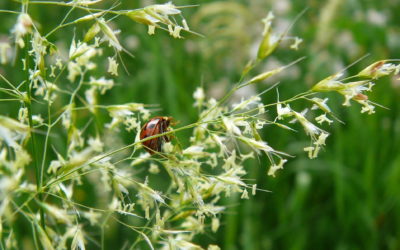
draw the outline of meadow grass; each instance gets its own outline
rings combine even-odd
[[[55,58],[48,57],[52,44],[45,50],[46,70],[27,50],[35,32],[24,37],[25,47],[11,46],[19,59],[2,66],[0,73],[14,86],[24,81],[20,92],[30,93],[29,88],[35,88],[20,59],[30,68],[39,70],[41,78],[55,83],[59,89],[44,87],[48,94],[57,93],[53,103],[35,93],[36,98],[19,93],[2,81],[2,117],[20,118],[20,131],[26,138],[17,140],[30,155],[31,161],[16,146],[6,145],[8,137],[2,137],[2,187],[1,248],[83,248],[83,243],[88,248],[195,248],[217,244],[223,249],[315,248],[372,249],[396,249],[399,245],[399,209],[398,190],[400,177],[398,95],[398,82],[388,77],[379,80],[368,98],[390,108],[389,110],[377,108],[372,116],[360,114],[360,106],[352,101],[352,107],[342,107],[344,92],[321,94],[320,98],[329,97],[329,107],[344,124],[336,121],[330,126],[322,126],[330,135],[317,159],[309,159],[304,149],[322,133],[311,129],[300,112],[313,104],[303,98],[289,99],[301,93],[308,94],[314,84],[342,70],[368,52],[371,56],[349,68],[347,75],[356,75],[371,63],[386,58],[396,58],[395,45],[385,42],[399,33],[378,24],[354,21],[343,14],[321,23],[310,22],[339,9],[351,12],[355,8],[363,14],[374,8],[387,10],[378,3],[360,7],[332,1],[325,5],[311,8],[295,24],[290,33],[305,39],[298,52],[289,49],[292,40],[286,41],[271,55],[267,53],[252,62],[259,64],[241,83],[237,84],[254,46],[258,47],[262,34],[263,24],[259,22],[274,5],[251,2],[221,4],[210,1],[198,7],[182,9],[190,27],[193,15],[194,31],[202,33],[205,37],[182,31],[185,40],[174,39],[168,33],[157,28],[155,36],[149,36],[147,25],[136,24],[116,11],[140,8],[145,4],[123,2],[115,7],[103,21],[97,15],[87,22],[72,23],[90,12],[83,6],[48,5],[29,3],[27,10],[41,34],[49,34],[47,38],[67,58],[71,42],[82,40],[95,22],[99,25],[99,36],[106,37],[102,43],[102,51],[83,63],[93,62],[97,69],[86,69],[70,81],[68,63],[81,55],[70,54],[59,69],[56,77],[50,78],[50,65],[56,67]],[[149,118],[148,113],[172,116],[181,123],[168,132],[178,138],[172,144],[182,146],[166,150],[167,159],[157,156],[141,160],[140,140],[135,139],[139,126]],[[257,105],[233,112],[232,104],[239,104],[242,96],[248,99],[261,93],[280,80],[278,101],[276,88],[263,94],[256,103],[264,103],[267,113],[262,113]],[[233,139],[226,142],[229,152],[218,156],[223,147],[202,137],[201,124],[207,124],[208,133]],[[274,177],[267,175],[271,165],[278,166],[280,155],[277,149],[294,155]],[[293,4],[292,10],[280,13],[273,22],[287,17],[286,28],[304,8]],[[15,23],[18,14],[3,11],[5,24],[1,33],[7,35]],[[258,121],[271,122],[257,133],[245,134],[243,127]],[[215,179],[227,187],[214,194],[203,186]],[[343,45],[346,36],[335,39],[335,34],[342,30],[349,30],[355,42]],[[0,4],[2,10],[21,11],[21,4],[9,1]],[[117,78],[108,72],[109,57],[114,58],[119,65]],[[254,151],[265,150],[267,154],[256,154],[254,159],[240,159],[249,152],[249,144]],[[224,168],[233,149],[237,150],[237,164]],[[291,63],[305,55],[306,59],[278,73],[272,70]],[[88,106],[91,85],[96,87],[97,102]],[[193,93],[201,86],[205,91],[206,97],[193,100]],[[236,179],[225,179],[230,169],[237,170]],[[96,8],[110,9],[110,4],[99,5],[89,10],[96,13]],[[215,155],[218,159],[215,166],[205,160]],[[267,192],[259,191],[252,197],[252,184]],[[258,140],[259,136],[275,149],[269,149]],[[215,110],[220,114],[205,120],[201,120]],[[131,102],[145,104],[134,106],[115,106]],[[281,122],[298,132],[279,128]],[[217,98],[216,103],[206,104],[210,96]],[[367,26],[375,31],[369,33],[359,31]],[[41,114],[45,122],[40,123],[34,114]],[[288,111],[285,100],[294,101]],[[21,177],[15,178],[22,166],[24,170]],[[122,30],[116,37],[107,33]],[[13,133],[16,127],[2,126]],[[352,46],[357,50],[350,53],[347,48]],[[196,189],[204,191],[199,199]],[[244,31],[235,27],[252,27]],[[125,115],[138,120],[125,120]],[[298,120],[295,124],[288,123],[291,119]],[[276,116],[289,117],[281,121]],[[110,116],[118,123],[113,126]],[[127,132],[124,127],[134,127]],[[185,152],[191,146],[198,146]]]

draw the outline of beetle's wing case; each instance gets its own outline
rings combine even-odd
[[[169,126],[172,119],[171,117],[164,117],[158,116],[153,118],[149,121],[143,126],[141,131],[140,138],[141,140],[147,137],[167,132]],[[170,140],[169,136],[165,135],[166,136],[159,137],[143,142],[143,144],[145,148],[150,154],[154,154],[155,151],[161,152],[163,143],[165,142],[169,142]]]
[[[147,137],[159,134],[160,128],[160,119],[159,117],[155,117],[146,123],[141,130],[140,139],[143,139]],[[147,151],[151,154],[155,153],[153,152],[155,151],[159,151],[158,142],[159,138],[155,138],[150,140],[143,142],[143,144],[145,147],[146,151]]]
[[[144,125],[141,130],[140,139],[144,139],[145,138],[156,134],[158,132],[154,130],[158,129],[157,128],[157,124],[160,122],[159,118],[153,118]]]

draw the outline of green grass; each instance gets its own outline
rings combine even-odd
[[[336,123],[333,127],[324,127],[331,133],[326,146],[317,159],[311,161],[301,149],[310,142],[305,135],[268,126],[260,134],[275,148],[295,155],[274,178],[267,176],[269,164],[265,156],[246,162],[247,178],[258,187],[272,192],[259,192],[248,200],[240,200],[240,194],[221,200],[228,208],[222,217],[220,229],[217,234],[205,233],[194,240],[205,248],[209,243],[218,244],[225,249],[400,249],[400,101],[400,83],[389,78],[379,79],[370,99],[390,109],[377,108],[375,115],[360,114],[360,108],[355,104],[350,108],[345,108],[341,105],[343,97],[336,94],[329,95],[332,109],[345,124]],[[188,36],[183,40],[172,39],[165,31],[157,30],[155,36],[148,36],[146,27],[132,22],[125,16],[116,21],[121,31],[121,40],[124,45],[134,38],[138,46],[129,50],[134,54],[134,59],[123,53],[122,58],[129,71],[129,76],[120,68],[120,75],[117,79],[117,85],[110,94],[100,97],[99,103],[108,104],[135,102],[158,105],[156,115],[172,116],[179,121],[181,126],[196,122],[197,110],[193,105],[192,93],[200,84],[211,93],[218,89],[229,90],[238,79],[248,58],[247,52],[263,28],[258,20],[265,16],[272,4],[261,1],[225,1],[242,3],[244,9],[254,17],[245,19],[248,29],[235,31],[231,36],[208,36],[207,19],[191,29],[202,32],[206,37]],[[326,44],[319,44],[316,39],[319,30],[318,21],[325,7],[322,1],[287,2],[292,7],[286,13],[276,14],[276,19],[293,20],[305,7],[309,8],[289,33],[305,39],[297,53],[284,48],[280,49],[270,58],[286,64],[304,55],[307,59],[297,65],[298,75],[294,77],[283,75],[277,78],[282,82],[279,88],[280,98],[284,99],[306,90],[315,83],[338,70],[337,65],[344,67],[366,54],[371,55],[348,70],[350,74],[355,74],[374,61],[386,58],[400,58],[400,46],[398,42],[400,35],[400,6],[394,1],[341,1],[337,13],[329,24]],[[31,6],[29,11],[42,25],[42,31],[48,32],[55,27],[65,12],[62,7]],[[106,230],[105,249],[123,248],[126,239],[136,238],[137,234],[119,224],[110,222]],[[91,205],[98,204],[106,206],[105,201],[95,201],[96,188],[84,182],[76,192],[76,201]],[[387,19],[386,24],[381,26],[369,23],[366,16],[371,8],[382,12]],[[20,217],[13,231],[22,240],[31,233],[29,223]],[[0,114],[16,117],[19,104],[0,101]],[[13,66],[0,66],[0,73],[5,74],[15,82],[20,82],[23,78]],[[76,31],[70,27],[50,38],[56,40],[71,36],[75,31],[77,36],[82,36],[82,31],[90,27],[83,25]],[[0,34],[7,34],[15,21],[12,16],[0,13],[3,25],[0,29]],[[50,143],[65,151],[65,134],[57,134],[50,137]],[[211,1],[198,1],[202,6],[187,9],[184,14],[189,23],[198,10]],[[188,146],[191,131],[186,130],[176,134],[183,146]],[[134,139],[136,134],[121,132],[120,144],[129,145]],[[160,176],[152,176],[157,189],[165,189],[165,172]],[[143,5],[137,1],[121,1],[121,9],[139,8]],[[345,32],[352,35],[357,50],[351,51],[352,47],[339,35]],[[18,4],[11,1],[1,1],[0,9],[17,9]],[[109,121],[108,115],[101,111],[94,122],[101,125]],[[270,103],[276,101],[276,93],[272,91],[263,96],[263,101]],[[211,52],[211,56],[204,56],[215,42],[221,42],[225,47]],[[97,77],[102,76],[107,65],[99,63]],[[33,112],[46,111],[46,105],[36,105]],[[257,85],[256,92],[262,92],[269,84]],[[38,136],[37,144],[43,148],[44,136]],[[304,103],[299,102],[295,106],[298,111],[306,107]],[[45,165],[57,156],[51,151]],[[249,38],[236,43],[231,41],[241,36]],[[176,1],[175,4],[195,4],[198,2]],[[66,89],[73,90],[68,81],[63,84]],[[139,243],[143,250],[147,248],[146,243]],[[301,132],[301,127],[296,123],[295,128]],[[132,219],[129,223],[142,223]],[[97,247],[94,243],[89,243],[91,248]],[[147,175],[139,172],[139,178]],[[226,81],[227,87],[219,83]],[[90,128],[94,134],[97,128]],[[31,180],[35,180],[33,170]],[[25,197],[19,197],[22,202]],[[89,235],[94,238],[99,235]]]

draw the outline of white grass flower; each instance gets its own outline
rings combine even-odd
[[[89,220],[90,224],[90,225],[94,226],[98,224],[101,220],[102,216],[102,213],[96,212],[92,209],[91,208],[88,212],[84,212],[83,215],[85,218]]]
[[[241,131],[236,125],[234,120],[230,118],[226,117],[223,117],[222,121],[228,133],[232,134],[241,135]]]
[[[264,19],[262,19],[262,23],[264,24],[264,29],[262,34],[265,35],[267,34],[271,26],[272,22],[272,21],[275,17],[273,13],[273,12],[270,11]]]
[[[108,71],[111,75],[118,76],[118,64],[114,58],[110,57],[108,57],[108,63],[109,63],[108,67]]]
[[[100,93],[101,94],[105,94],[106,91],[111,89],[114,85],[114,81],[111,79],[107,79],[104,77],[99,78],[97,79],[93,77],[90,77],[89,85],[95,86],[99,89]]]
[[[20,147],[17,141],[21,140],[27,137],[28,136],[29,128],[28,126],[13,119],[8,117],[0,116],[0,143],[2,139],[6,144],[12,147],[16,148]]]
[[[201,87],[197,87],[194,93],[193,92],[193,97],[195,100],[194,106],[197,107],[202,107],[205,97],[204,89]]]
[[[241,166],[236,163],[237,158],[236,151],[237,150],[232,150],[231,155],[227,158],[224,160],[224,163],[222,167],[223,169],[228,170],[232,168],[238,168]]]
[[[130,11],[123,13],[135,21],[144,24],[148,25],[148,34],[152,36],[155,32],[155,28],[161,27],[161,24],[167,26],[170,35],[176,38],[182,38],[180,35],[180,31],[183,29],[189,31],[189,28],[185,20],[182,16],[182,23],[183,27],[177,24],[174,18],[172,16],[173,21],[170,20],[170,16],[179,15],[181,12],[177,7],[170,2],[167,3],[151,5],[141,9]]]
[[[303,127],[307,135],[308,135],[314,140],[318,134],[319,135],[322,131],[322,130],[306,119],[303,113],[307,112],[299,113],[294,111],[293,113],[297,121],[301,122],[300,123]]]
[[[51,242],[51,241],[47,235],[47,234],[44,230],[39,224],[37,221],[34,224],[36,227],[37,232],[42,246],[43,246],[44,249],[49,250],[54,250],[54,248]]]
[[[101,31],[100,26],[98,23],[99,22],[97,22],[93,24],[86,33],[83,40],[84,42],[88,42],[92,40],[92,39],[96,37],[97,34]],[[92,17],[95,15],[90,15],[90,17]]]
[[[188,25],[185,19],[182,20],[183,29],[187,31],[189,31],[190,30]]]
[[[224,142],[225,138],[215,134],[211,134],[211,137],[213,141],[215,141],[218,146],[219,146],[220,150],[220,154],[224,154],[223,153],[228,151],[228,150],[225,143]]]
[[[22,123],[27,123],[28,119],[28,109],[26,107],[22,107],[19,109],[18,116],[18,120]]]
[[[80,225],[77,225],[75,230],[73,239],[71,245],[71,249],[74,250],[85,250],[85,241],[82,230]]]
[[[53,160],[51,161],[49,166],[47,170],[47,172],[52,174],[56,174],[59,169],[66,164],[66,162],[63,157],[59,154],[57,154],[58,160]]]
[[[14,171],[13,176],[0,178],[0,196],[1,198],[3,194],[9,194],[10,192],[15,190],[19,188],[19,186],[21,183],[21,179],[24,173],[23,169],[19,168],[15,173]],[[5,200],[3,204],[0,204],[0,215],[4,213],[5,212],[3,212],[7,205],[7,200]]]
[[[180,36],[180,32],[182,29],[182,27],[178,26],[175,26],[173,32],[172,31],[172,36],[175,38],[183,38]]]
[[[247,99],[244,99],[242,98],[241,102],[237,104],[233,104],[232,107],[233,107],[232,112],[240,110],[243,110],[249,108],[254,105],[258,105],[260,103],[261,99],[259,96],[253,96]]]
[[[245,173],[242,168],[237,168],[235,169],[233,168],[218,176],[215,177],[219,180],[220,180],[226,184],[232,185],[240,187],[247,187],[246,183],[242,180],[241,175],[243,175]],[[238,191],[242,190],[238,188],[237,191]]]
[[[170,21],[168,16],[172,15],[176,15],[181,13],[181,11],[174,6],[171,2],[167,2],[169,3],[151,5],[144,8],[145,9],[131,11],[126,13],[126,15],[133,19],[135,21],[146,24],[154,25],[159,22],[166,24],[172,24],[172,22]]]
[[[170,142],[165,142],[164,144],[163,142],[162,148],[165,153],[172,153],[174,151],[174,147],[172,143]]]
[[[243,137],[239,137],[239,141],[240,140],[244,142],[252,148],[256,150],[260,150],[265,152],[267,154],[271,153],[274,154],[278,155],[279,154],[283,155],[287,155],[286,153],[279,151],[274,150],[273,148],[268,145],[265,141],[261,141],[241,136]]]
[[[261,60],[265,58],[275,51],[275,50],[281,41],[285,33],[282,34],[278,36],[272,33],[272,29],[271,25],[274,18],[273,12],[269,12],[266,18],[265,18],[261,21],[264,23],[263,38],[260,44],[258,49],[257,58]]]
[[[92,151],[98,152],[102,152],[104,145],[104,144],[100,139],[99,137],[93,138],[92,136],[88,141],[88,145],[94,150]]]
[[[295,38],[294,42],[291,46],[290,44],[290,48],[294,50],[298,50],[298,46],[303,42],[303,39],[296,37]]]
[[[336,91],[341,94],[345,97],[345,100],[343,104],[345,106],[350,106],[350,100],[353,99],[357,100],[360,99],[368,99],[368,97],[362,93],[365,91],[370,91],[372,86],[368,80],[364,80],[366,81],[359,81],[343,84],[343,87],[340,89]]]
[[[82,132],[73,125],[69,128],[68,138],[69,142],[68,149],[70,152],[78,148],[82,148],[84,144],[84,139],[82,135]]]
[[[129,116],[124,120],[124,124],[126,127],[124,128],[128,131],[135,130],[140,128],[140,123],[137,118]]]
[[[330,124],[334,122],[328,118],[327,118],[326,114],[323,114],[319,116],[314,119],[318,122],[316,123],[322,124],[324,122],[328,122],[326,123]]]
[[[325,145],[325,142],[329,134],[325,132],[321,132],[321,133],[316,140],[313,141],[314,146],[305,147],[304,150],[304,151],[308,153],[308,157],[311,159],[313,159],[317,157],[320,151],[321,147]]]
[[[315,147],[311,146],[307,147],[306,148],[305,146],[304,151],[308,153],[308,157],[311,159],[315,158],[313,153],[315,149]]]
[[[126,14],[128,17],[137,22],[140,23],[148,25],[156,26],[159,21],[160,23],[160,20],[154,17],[149,14],[143,9],[144,10],[136,10],[128,12]]]
[[[252,187],[252,194],[253,196],[256,195],[257,188],[257,184],[253,184]]]
[[[269,170],[268,171],[268,175],[271,176],[275,177],[276,170],[277,171],[281,169],[283,169],[283,165],[288,161],[285,159],[280,159],[280,161],[276,166],[275,164],[271,166]]]
[[[314,104],[311,108],[311,110],[314,110],[318,108],[325,112],[326,113],[331,113],[331,111],[328,105],[327,104],[328,98],[320,99],[322,98],[320,98],[315,97],[310,99]]]
[[[168,241],[161,242],[162,246],[163,245],[165,246],[160,249],[163,250],[171,249],[170,246],[172,246],[176,247],[176,249],[200,250],[202,249],[200,246],[195,244],[191,242],[186,239],[182,239],[182,235],[184,234],[180,234],[177,236],[174,237],[176,238],[170,237],[169,236]]]
[[[42,118],[40,114],[36,115],[33,115],[32,118],[33,123],[37,125],[42,125],[44,123],[44,119]]]
[[[68,172],[82,166],[83,165],[92,159],[94,155],[92,150],[89,148],[85,148],[85,149],[79,152],[72,152],[68,161],[67,160],[63,166],[62,164],[61,171],[64,173]],[[70,148],[72,148],[71,145]]]
[[[256,83],[267,79],[279,73],[284,70],[287,66],[283,66],[269,71],[267,71],[256,76],[252,78],[248,81],[248,84]]]
[[[150,35],[154,35],[155,34],[155,30],[156,26],[154,25],[148,25],[148,34]]]
[[[100,2],[104,0],[73,0],[67,3],[68,4],[73,6],[77,5],[78,6],[88,7],[87,6],[95,4]]]
[[[177,9],[175,5],[170,2],[168,2],[164,4],[158,4],[147,7],[146,8],[146,9],[151,10],[163,16],[174,15],[180,14],[182,12],[178,9]]]
[[[159,167],[157,167],[159,166],[153,163],[150,164],[149,172],[153,174],[158,174],[160,171]]]
[[[218,218],[217,217],[213,217],[212,219],[211,228],[214,233],[218,231],[220,224],[220,222]]]
[[[225,207],[221,206],[217,206],[211,203],[206,203],[199,207],[199,211],[195,214],[200,215],[215,216],[220,213],[224,211],[225,209]]]
[[[260,103],[258,105],[258,114],[260,114],[260,115],[265,113],[266,112],[265,109],[264,104]]]
[[[61,58],[56,58],[56,62],[55,65],[61,70],[63,67],[63,63]]]
[[[66,186],[62,183],[61,183],[58,185],[60,189],[65,195],[68,199],[71,199],[73,194],[73,185],[71,184],[67,186]]]
[[[1,64],[5,64],[7,63],[10,56],[11,56],[9,52],[10,52],[11,47],[9,43],[7,42],[0,42],[0,62]]]
[[[173,35],[174,31],[173,25],[171,24],[170,24],[166,27],[168,27],[168,31],[171,36]]]
[[[70,82],[74,82],[77,76],[81,75],[82,74],[82,70],[78,63],[72,61],[68,63],[68,74],[67,78]]]
[[[343,84],[342,82],[338,80],[343,74],[342,73],[338,73],[327,77],[316,84],[312,87],[312,91],[318,92],[337,91],[342,89],[343,88]]]
[[[130,166],[135,166],[147,161],[148,157],[149,159],[151,155],[147,153],[141,153],[136,159],[131,162]]]
[[[244,188],[241,196],[241,199],[249,199],[249,197],[248,192],[246,188]]]
[[[372,78],[372,79],[376,79],[382,77],[382,76],[386,76],[392,73],[397,74],[399,70],[399,65],[396,65],[392,63],[388,63],[388,60],[382,60],[374,63],[370,65],[358,73],[358,76]]]
[[[206,152],[204,152],[204,148],[203,146],[193,145],[183,150],[183,155],[189,156],[194,158],[208,156],[208,153]]]
[[[121,51],[122,49],[122,47],[117,37],[116,36],[116,32],[109,27],[106,22],[103,18],[99,18],[98,21],[99,26],[104,35],[106,40],[108,41],[110,46],[115,48],[117,51]]]
[[[32,159],[28,152],[22,148],[19,148],[19,147],[15,149],[15,160],[13,164],[13,167],[16,169],[22,168],[26,166],[30,163]]]
[[[139,191],[138,195],[140,198],[141,199],[146,199],[144,200],[151,199],[147,201],[150,201],[151,203],[156,202],[160,203],[165,204],[165,200],[162,197],[160,192],[156,191],[151,188],[146,184],[137,183],[139,187]]]
[[[93,86],[92,87],[86,90],[85,93],[85,98],[88,104],[88,105],[90,112],[95,113],[95,106],[97,105],[97,101],[96,88],[97,87]]]
[[[207,250],[221,250],[221,248],[220,247],[216,245],[211,244],[209,245],[208,246]]]
[[[195,218],[193,216],[189,216],[189,217],[185,219],[185,220],[181,225],[182,228],[188,231],[195,232],[200,232],[198,233],[204,232],[204,225],[203,221]]]
[[[345,83],[343,83],[337,80],[341,75],[339,73],[326,78],[315,85],[311,90],[318,92],[334,91],[344,96],[345,99],[343,103],[344,106],[350,106],[350,100],[356,101],[363,105],[361,113],[367,112],[370,114],[374,113],[374,106],[368,102],[368,96],[363,93],[367,91],[371,91],[374,84],[368,80],[364,80]],[[371,78],[377,78],[383,75],[389,74],[396,70],[396,66],[389,65],[385,67],[381,60],[379,64],[379,62],[368,67],[364,70],[357,76],[367,76]],[[326,112],[328,110],[326,106],[317,99],[313,98],[311,100]],[[376,67],[380,68],[383,67],[382,72],[376,73],[378,69]]]
[[[278,120],[282,120],[283,118],[292,116],[293,114],[293,112],[289,105],[286,105],[284,108],[281,103],[279,103],[275,106],[277,106],[277,118]]]
[[[58,222],[70,225],[72,224],[72,219],[71,215],[69,215],[65,209],[61,209],[53,205],[51,205],[47,203],[41,203],[41,205],[49,214],[50,215],[54,217]]]
[[[16,23],[11,32],[14,34],[16,42],[19,46],[20,48],[24,48],[25,47],[25,43],[23,39],[24,36],[29,33],[32,33],[33,22],[31,18],[28,14],[24,13],[23,13],[19,15]]]
[[[53,65],[50,65],[50,69],[51,69],[49,76],[50,77],[54,77],[52,78],[56,77],[55,72],[55,71],[57,67]]]
[[[129,195],[129,192],[127,188],[125,187],[131,184],[127,182],[120,176],[123,176],[123,174],[121,170],[118,174],[114,175],[113,179],[112,180],[113,184],[113,188],[114,192],[119,196],[117,197],[123,197],[123,194],[128,195]]]
[[[66,106],[65,105],[65,110],[62,114],[61,116],[62,120],[62,125],[65,127],[63,128],[69,129],[71,125],[72,114],[72,110],[73,106],[74,105],[70,104]]]
[[[327,138],[329,135],[328,133],[324,132],[322,132],[319,136],[317,140],[317,141],[314,142],[315,145],[320,146],[325,145],[325,142]]]
[[[361,113],[368,113],[370,115],[375,113],[375,106],[374,106],[369,102],[366,100],[357,100],[357,102],[363,105],[362,110],[361,108]]]
[[[70,60],[73,60],[83,55],[89,51],[93,49],[93,48],[87,45],[87,43],[84,43],[78,42],[77,45],[74,39],[71,44],[69,52],[69,56]]]

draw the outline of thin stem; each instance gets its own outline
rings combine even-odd
[[[0,102],[13,101],[19,101],[19,102],[22,100],[18,99],[0,99]]]
[[[68,17],[72,12],[75,8],[75,6],[71,8],[65,16],[59,25],[48,33],[48,34],[45,35],[45,38],[49,37],[50,35],[59,29],[62,28],[71,24],[73,24],[73,22],[65,24],[64,22],[65,22]]]
[[[4,13],[17,14],[22,14],[20,12],[8,10],[0,10],[0,13]]]
[[[50,126],[51,124],[51,88],[47,88],[49,99],[47,105],[48,121],[48,125],[45,140],[42,158],[42,162],[40,170],[40,183],[42,186],[44,173],[46,159],[47,153],[48,144],[51,130],[52,127]],[[43,76],[44,80],[44,82],[46,82],[46,78],[47,77]],[[42,201],[40,198],[41,194],[39,197],[40,201]]]
[[[47,4],[50,5],[54,5],[68,7],[73,7],[84,10],[89,11],[87,12],[94,11],[104,11],[104,9],[90,8],[81,6],[77,4],[71,4],[63,2],[44,1],[31,1],[28,3],[33,4],[43,5]],[[121,12],[124,12],[123,10],[119,11],[117,11],[107,10],[107,13],[114,14],[121,14]],[[132,10],[126,10],[125,12],[132,11],[134,10]],[[140,9],[135,9],[135,10],[139,10]]]
[[[4,80],[7,84],[8,85],[12,88],[14,92],[15,92],[20,96],[22,96],[22,94],[12,83],[1,74],[0,73],[0,78]],[[2,89],[4,89],[3,87]]]
[[[39,199],[41,202],[43,199],[42,195],[40,192],[42,185],[41,178],[40,176],[42,172],[38,165],[37,160],[38,159],[36,149],[36,138],[33,127],[33,122],[32,118],[33,116],[32,112],[31,97],[31,83],[32,83],[29,79],[29,58],[30,60],[29,53],[29,35],[26,35],[25,61],[26,65],[26,80],[27,78],[26,87],[27,99],[25,102],[28,112],[28,118],[29,128],[31,140],[31,145],[33,157],[33,164],[35,169],[36,177],[36,182]],[[45,229],[45,225],[44,214],[43,208],[39,208],[40,218],[40,222],[43,229]]]

